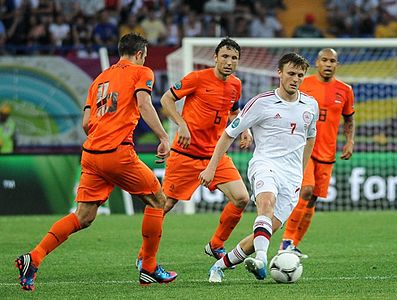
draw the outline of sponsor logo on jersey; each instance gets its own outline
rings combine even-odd
[[[147,80],[146,82],[146,86],[151,89],[153,86],[153,81],[151,80]]]
[[[181,81],[177,81],[179,82],[174,83],[173,88],[177,90],[180,90],[182,88],[182,84]]]
[[[240,122],[240,118],[235,118],[232,123],[231,126],[232,128],[236,128],[239,124]]]
[[[305,111],[303,114],[303,119],[306,124],[309,124],[310,123],[312,119],[312,115],[311,114],[309,111]]]

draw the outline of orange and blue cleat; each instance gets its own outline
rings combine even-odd
[[[23,289],[29,291],[34,291],[35,288],[34,283],[38,269],[32,263],[31,257],[30,253],[19,256],[15,261],[16,262],[16,266],[19,270],[20,276],[19,275],[20,283]]]

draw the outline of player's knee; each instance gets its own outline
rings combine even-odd
[[[177,201],[177,200],[171,198],[167,198],[164,208],[164,213],[168,213],[175,205]]]
[[[312,186],[303,186],[300,195],[300,197],[303,199],[307,201],[310,201],[312,198],[314,190],[314,187]]]
[[[250,199],[248,193],[243,193],[235,196],[231,199],[230,200],[236,207],[241,208],[245,208],[248,204]]]
[[[82,216],[84,217],[80,217],[79,220],[81,228],[82,229],[89,227],[93,222],[95,220],[95,216]]]

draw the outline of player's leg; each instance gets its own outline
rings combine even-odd
[[[303,216],[295,233],[293,241],[294,245],[297,247],[309,228],[315,211],[315,207],[318,197],[314,195],[312,192],[310,199],[304,204],[306,204],[303,208]]]
[[[210,241],[205,248],[205,252],[209,255],[213,256],[218,259],[222,257],[226,254],[224,247],[224,243],[230,236],[233,230],[240,220],[243,212],[249,201],[249,194],[243,181],[231,158],[225,155],[218,165],[213,181],[209,187],[210,190],[217,188],[222,191],[229,200],[221,213],[219,223]]]
[[[332,173],[333,164],[324,164],[315,162],[314,177],[315,175],[315,185],[311,191],[310,188],[305,196],[305,204],[303,211],[303,215],[294,236],[294,243],[296,247],[303,238],[307,232],[309,228],[313,218],[318,197],[327,197],[329,185]]]
[[[196,166],[202,162],[175,152],[171,151],[171,153],[167,160],[166,164],[165,175],[163,179],[163,191],[166,196],[166,200],[164,208],[164,215],[172,209],[179,200],[185,200],[189,201],[193,193],[199,185],[198,176],[201,169]],[[143,250],[141,246],[136,262],[136,266],[138,270],[141,268],[141,261]]]
[[[294,209],[287,222],[286,221],[285,229],[280,247],[280,250],[284,250],[292,244],[294,243],[296,233],[305,213],[305,209],[309,200],[311,199],[313,192],[315,184],[315,178],[314,174],[315,170],[315,166],[314,161],[310,159],[306,168],[304,174],[300,196],[298,203]]]
[[[76,198],[78,204],[76,212],[66,216],[54,223],[47,234],[43,238],[39,244],[29,253],[21,256],[16,260],[20,273],[20,282],[23,289],[30,290],[34,290],[34,281],[37,269],[45,257],[47,255],[60,245],[73,233],[83,228],[88,227],[95,218],[97,211],[99,205],[108,198],[113,186],[107,183],[101,176],[97,175],[96,169],[91,167],[96,164],[92,162],[98,158],[94,156],[83,152],[82,161],[82,173]]]
[[[236,247],[229,252],[223,257],[217,260],[211,268],[209,272],[209,282],[217,283],[221,282],[224,275],[223,270],[232,268],[241,263],[245,261],[248,256],[255,252],[255,250],[253,242],[254,238],[254,234],[252,233],[239,242]],[[281,222],[273,216],[272,221],[273,234],[281,226]]]
[[[15,260],[20,273],[20,283],[23,289],[28,290],[34,290],[34,282],[38,268],[46,256],[68,239],[69,236],[73,233],[89,226],[95,218],[98,207],[100,202],[86,202],[88,203],[79,202],[75,213],[72,213],[62,218],[53,224],[49,231],[31,252],[20,256]]]
[[[217,260],[226,254],[224,247],[224,242],[228,239],[236,225],[237,225],[241,218],[244,210],[249,200],[248,192],[242,180],[233,181],[218,185],[218,189],[222,191],[229,200],[229,201],[225,206],[221,213],[218,225],[210,241],[205,248],[205,252],[209,255],[214,256]]]
[[[162,234],[162,228],[164,216],[164,211],[163,209],[165,201],[165,196],[161,189],[153,195],[143,195],[139,196],[146,204],[142,224],[142,236],[143,240],[141,250],[141,266],[137,266],[140,270],[140,283],[144,285],[154,283],[168,283],[176,279],[177,273],[170,271],[166,271],[156,262],[156,258]]]
[[[167,283],[175,279],[177,275],[175,272],[166,272],[162,267],[157,264],[156,256],[161,238],[164,212],[165,198],[158,180],[155,176],[152,170],[141,161],[134,151],[127,146],[120,146],[111,159],[107,163],[107,172],[114,184],[127,191],[131,194],[138,197],[146,204],[142,224],[142,267],[140,267],[140,284],[163,283]],[[121,160],[124,163],[116,163]]]

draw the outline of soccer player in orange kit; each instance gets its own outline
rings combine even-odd
[[[225,37],[216,47],[214,55],[215,67],[191,72],[180,81],[176,83],[162,96],[161,101],[163,107],[172,120],[178,125],[177,134],[172,144],[170,157],[167,159],[163,187],[167,200],[165,207],[165,213],[171,210],[179,200],[189,200],[194,192],[200,184],[199,177],[200,172],[204,170],[208,164],[218,140],[226,127],[229,120],[233,120],[240,111],[238,104],[242,88],[241,81],[233,74],[237,67],[241,52],[240,46],[233,40]],[[205,247],[205,253],[218,259],[226,254],[224,244],[239,221],[249,200],[249,194],[243,181],[231,158],[225,154],[217,167],[214,179],[208,189],[212,190],[219,189],[226,195],[229,200],[221,213],[219,225],[210,241]],[[252,135],[248,129],[241,134],[240,148],[248,148],[252,143]],[[177,111],[175,102],[186,96],[182,114]],[[137,262],[137,268],[140,269],[140,252]]]
[[[140,273],[140,283],[144,285],[155,283],[167,283],[173,281],[178,275],[174,272],[166,272],[156,261],[156,256],[161,238],[165,198],[159,182],[153,173],[138,157],[133,146],[133,132],[141,116],[161,141],[157,149],[157,156],[163,161],[169,154],[170,149],[168,137],[151,102],[151,95],[154,79],[153,71],[147,67],[143,66],[147,53],[147,41],[141,36],[134,34],[127,34],[121,38],[118,46],[120,56],[120,60],[102,73],[94,80],[88,92],[83,119],[83,128],[87,134],[87,138],[83,145],[83,150],[81,162],[82,168],[82,173],[76,197],[78,203],[76,212],[70,214],[55,222],[39,244],[30,252],[17,258],[16,263],[20,273],[20,284],[24,290],[35,290],[34,282],[38,268],[44,258],[67,239],[71,234],[89,226],[94,221],[99,206],[107,200],[115,185],[141,199],[146,203],[142,225],[143,249],[143,256],[142,269]]]
[[[349,160],[353,152],[355,127],[353,115],[354,115],[354,94],[351,86],[337,79],[335,75],[338,64],[338,54],[334,49],[328,48],[320,50],[316,61],[317,73],[305,78],[300,88],[302,92],[314,97],[317,101],[319,105],[319,119],[317,123],[317,136],[311,158],[305,170],[299,201],[287,222],[282,242],[280,246],[280,250],[290,249],[305,257],[297,247],[304,236],[310,225],[315,209],[316,201],[318,197],[326,197],[334,163],[335,163],[336,150],[338,130],[341,117],[342,115],[344,120],[343,130],[346,140],[340,158],[343,160]]]

